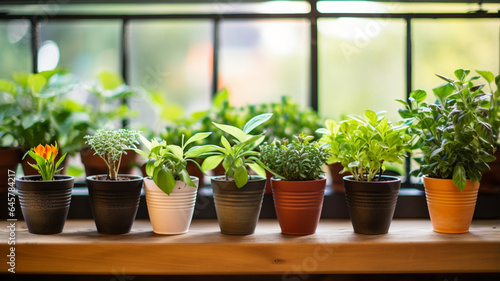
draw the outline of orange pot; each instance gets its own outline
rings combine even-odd
[[[460,191],[455,185],[451,179],[440,179],[424,176],[423,179],[429,212],[434,231],[444,233],[464,233],[468,232],[473,216],[475,208],[479,186],[479,182],[474,183],[470,180],[467,180],[464,190]]]
[[[326,179],[307,181],[287,181],[272,178],[271,183],[276,213],[283,234],[300,235],[314,234],[320,219],[323,204],[325,185],[326,187]]]

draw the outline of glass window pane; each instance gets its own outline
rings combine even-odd
[[[286,19],[282,20],[223,20],[221,27],[221,40],[219,86],[229,89],[231,105],[238,106],[267,102],[278,102],[281,96],[287,95],[300,104],[308,105],[309,85],[310,26],[307,20],[295,20]]]
[[[427,90],[429,97],[429,101],[435,101],[432,92],[433,88],[443,83],[443,81],[434,75],[436,73],[452,77],[455,69],[462,68],[474,70],[489,70],[498,75],[499,67],[499,44],[500,24],[497,19],[415,19],[412,24],[413,30],[413,36],[414,52],[413,61],[414,71],[413,88]]]
[[[31,37],[30,24],[28,20],[12,20],[10,21],[0,21],[0,59],[1,63],[0,72],[0,78],[5,78],[10,79],[13,72],[31,72],[32,68],[31,51],[30,45],[31,43],[30,39]]]
[[[378,111],[385,110],[390,120],[395,121],[399,119],[397,111],[399,104],[393,100],[405,98],[405,21],[397,19],[372,19],[350,18],[339,18],[337,19],[322,19],[318,21],[319,35],[319,109],[322,116],[339,120],[343,114],[362,114],[367,109]]]
[[[162,20],[158,21],[131,21],[131,58],[130,70],[131,84],[152,91],[158,91],[164,94],[165,102],[180,105],[183,109],[186,116],[196,111],[208,109],[211,105],[212,59],[213,39],[212,41],[213,26],[211,22],[206,20],[193,20],[169,21]],[[156,131],[160,129],[155,127],[166,125],[158,120],[159,113],[154,111],[154,106],[136,98],[129,103],[133,109],[138,110],[139,114],[136,119],[143,124],[150,124]]]

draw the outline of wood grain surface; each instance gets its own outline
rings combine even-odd
[[[354,234],[349,220],[321,220],[316,234],[305,236],[282,235],[277,220],[260,220],[255,234],[244,236],[232,236],[221,234],[217,222],[213,220],[193,220],[189,233],[171,236],[154,234],[149,221],[140,220],[135,222],[131,233],[123,235],[102,235],[97,233],[93,220],[72,220],[67,222],[63,233],[54,235],[39,235],[29,234],[24,223],[20,221],[16,223],[16,273],[74,274],[113,274],[117,272],[131,274],[282,274],[316,274],[339,273],[381,273],[500,272],[500,220],[478,220],[473,222],[469,234],[441,234],[432,231],[430,220],[397,219],[393,221],[389,234],[373,236]],[[5,221],[1,231],[4,240],[1,244],[1,253],[8,253],[7,238],[10,234]],[[5,271],[8,265],[4,262]]]

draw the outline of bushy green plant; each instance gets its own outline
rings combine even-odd
[[[338,123],[332,120],[325,121],[326,128],[320,129],[316,132],[324,134],[319,143],[327,144],[332,155],[328,160],[329,164],[340,162],[344,168],[340,173],[350,172],[356,181],[371,181],[376,180],[376,174],[380,178],[385,169],[384,162],[402,163],[405,156],[405,152],[410,151],[411,136],[407,134],[408,126],[403,125],[397,126],[393,126],[384,115],[383,112],[376,113],[370,110],[366,110],[363,117],[355,115],[348,115],[348,119]]]
[[[399,110],[400,115],[406,119],[405,123],[411,126],[410,133],[418,136],[413,148],[420,149],[423,155],[414,159],[420,164],[419,168],[412,171],[412,175],[417,176],[427,175],[435,178],[452,179],[458,189],[463,190],[466,184],[466,180],[470,179],[474,182],[479,182],[482,176],[481,172],[489,169],[488,163],[496,158],[488,153],[494,151],[493,140],[493,131],[491,125],[482,119],[489,117],[489,109],[482,106],[489,100],[491,95],[485,93],[481,90],[484,85],[474,85],[473,81],[479,78],[479,76],[468,78],[469,70],[459,69],[454,72],[457,80],[440,75],[436,75],[447,82],[433,90],[438,102],[432,105],[425,102],[427,94],[424,90],[413,91],[410,95],[409,102],[401,101],[406,107]]]
[[[322,168],[331,155],[325,148],[320,146],[316,141],[313,141],[314,137],[302,134],[297,136],[293,136],[293,140],[290,143],[288,139],[282,141],[276,140],[270,144],[265,143],[259,147],[260,151],[260,160],[276,177],[290,181],[298,181],[315,180],[320,179],[324,172]]]
[[[234,180],[238,188],[243,187],[248,182],[249,176],[247,166],[258,174],[265,177],[265,172],[263,165],[257,157],[259,153],[255,149],[265,140],[265,135],[261,134],[257,135],[249,135],[257,127],[271,118],[272,113],[258,115],[254,117],[247,122],[242,129],[229,125],[220,124],[213,122],[216,127],[232,136],[233,146],[226,137],[221,136],[221,141],[222,147],[215,145],[206,146],[205,156],[209,156],[204,161],[201,167],[204,171],[211,170],[218,166],[221,162],[225,170],[226,181],[230,181]]]
[[[486,119],[491,126],[492,131],[493,135],[493,139],[496,145],[496,146],[500,146],[500,137],[499,133],[500,127],[500,75],[495,77],[494,74],[488,71],[482,71],[476,70],[476,72],[484,78],[487,82],[489,87],[490,95],[489,103],[486,104],[486,106],[489,110],[489,113]],[[492,86],[493,82],[496,86],[496,91]]]
[[[116,180],[118,175],[118,171],[121,163],[122,155],[127,154],[126,150],[136,149],[136,145],[138,142],[139,131],[123,129],[115,130],[108,130],[100,129],[93,135],[89,135],[85,136],[86,142],[95,152],[95,155],[97,155],[104,160],[108,168],[108,178],[112,180]]]
[[[140,138],[145,148],[144,150],[135,150],[140,154],[148,158],[149,160],[146,165],[146,172],[148,176],[152,177],[157,186],[168,195],[173,191],[177,179],[195,188],[196,186],[191,179],[187,169],[187,162],[190,161],[199,166],[199,163],[189,158],[197,158],[207,150],[202,146],[198,146],[186,151],[189,145],[206,138],[212,133],[206,132],[196,134],[184,142],[184,136],[182,136],[181,146],[177,145],[169,144],[165,141],[159,142],[155,139],[149,141],[141,135]]]

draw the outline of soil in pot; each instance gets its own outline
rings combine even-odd
[[[460,191],[455,185],[451,179],[440,179],[424,176],[423,178],[430,218],[433,226],[434,231],[444,233],[464,233],[468,232],[473,216],[475,208],[479,186],[479,182],[474,183],[470,180],[467,180],[464,190]]]
[[[254,233],[259,217],[262,204],[266,180],[264,177],[253,176],[244,187],[238,188],[234,181],[226,181],[224,176],[219,176],[211,179],[217,216],[220,228],[223,234],[236,235],[246,235]]]
[[[29,232],[35,234],[54,234],[62,232],[69,210],[74,179],[72,176],[55,175],[53,181],[43,181],[41,176],[26,176],[16,180],[16,184],[19,194],[19,199],[23,216],[28,228]]]
[[[98,155],[94,155],[94,151],[89,148],[85,148],[80,152],[81,160],[85,167],[86,175],[95,175],[106,174],[108,171],[106,164]],[[119,174],[132,174],[133,168],[140,165],[137,163],[141,163],[140,155],[130,149],[127,153],[122,156],[121,164],[119,170]]]
[[[272,188],[275,208],[279,223],[283,234],[298,235],[314,234],[320,219],[323,204],[324,194],[326,183],[326,179],[307,181],[288,181],[276,179],[271,179]]]
[[[159,188],[154,182],[152,178],[144,178],[144,184],[148,211],[150,219],[154,232],[160,234],[179,234],[188,232],[193,216],[197,193],[197,188],[188,185],[181,181],[177,181],[172,193],[168,195]],[[197,177],[190,177],[197,187],[199,182]]]
[[[9,176],[16,172],[18,164],[21,162],[22,154],[22,149],[15,147],[0,147],[0,155],[3,155],[0,158],[0,193],[4,193],[8,191],[9,185]],[[14,172],[9,174],[9,170]]]
[[[388,176],[383,176],[371,182],[359,181],[355,181],[352,176],[344,176],[345,195],[349,213],[353,227],[355,233],[375,235],[376,234],[384,234],[388,232],[394,214],[401,182],[400,178]]]
[[[99,175],[97,176],[90,176],[86,178],[89,194],[90,203],[97,231],[102,234],[122,234],[130,232],[131,228],[136,216],[139,204],[141,191],[143,184],[143,178],[138,176],[128,175],[118,175],[118,180],[106,180],[108,175]]]

